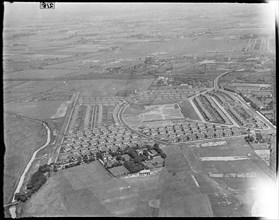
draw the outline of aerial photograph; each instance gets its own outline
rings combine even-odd
[[[5,218],[48,217],[258,217],[266,219],[278,219],[278,198],[276,116],[276,52],[278,7],[277,0],[263,3],[112,3],[4,2],[3,29],[3,142],[3,209]]]

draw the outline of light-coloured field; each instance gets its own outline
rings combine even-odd
[[[60,106],[63,103],[60,101],[43,101],[39,102],[31,102],[11,103],[6,103],[4,107],[4,111],[6,112],[10,112],[29,117],[29,118],[42,119],[49,119],[52,115],[56,114],[57,110]]]
[[[141,185],[145,182],[156,183],[152,178],[149,182],[147,178],[144,182],[134,182],[130,180],[117,179],[110,176],[110,175],[98,161],[86,165],[83,165],[62,171],[50,178],[42,189],[31,198],[26,204],[24,209],[23,216],[84,216],[134,216],[132,215],[141,216],[138,214],[142,212],[142,216],[152,216],[152,208],[148,206],[148,200],[156,198],[147,192],[157,187],[154,185]]]
[[[52,119],[57,118],[64,117],[68,108],[68,104],[69,105],[71,101],[67,101],[63,103],[62,103],[57,110],[56,114],[52,115],[50,118]]]
[[[174,107],[178,105],[176,103],[174,104],[158,105],[146,106],[147,112],[141,114],[140,116],[142,121],[149,121],[160,120],[175,119],[184,118],[179,108],[176,108]]]
[[[53,69],[40,69],[36,70],[25,70],[12,73],[8,74],[6,77],[10,79],[16,79],[21,78],[19,79],[32,78],[51,78],[62,77],[66,77],[67,74],[70,74],[76,72],[75,70],[54,69]]]

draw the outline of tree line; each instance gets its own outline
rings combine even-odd
[[[33,194],[39,190],[45,182],[46,182],[51,170],[51,165],[43,164],[45,165],[40,166],[36,172],[32,174],[32,175],[26,186],[26,191],[20,193],[16,193],[15,196],[15,200],[23,202],[27,201],[31,196]]]

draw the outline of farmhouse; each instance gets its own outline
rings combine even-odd
[[[150,150],[149,153],[151,156],[154,156],[158,154],[157,151],[153,150]]]
[[[139,173],[140,176],[144,176],[152,174],[151,173],[151,171],[149,170],[141,170]]]
[[[196,134],[198,139],[204,139],[205,137],[206,136],[202,133],[198,133]]]
[[[207,132],[206,135],[206,137],[210,139],[213,138],[214,135],[213,132]]]
[[[106,148],[105,144],[100,144],[98,147],[99,151],[104,151]]]
[[[233,133],[233,135],[241,135],[241,132],[238,130],[234,130]]]
[[[74,144],[73,147],[76,151],[78,149],[82,146],[79,144]]]
[[[118,142],[122,140],[122,136],[116,136],[115,138],[116,142]]]
[[[129,172],[124,166],[117,166],[119,167],[114,167],[110,169],[107,170],[114,176],[117,177],[121,177],[126,175],[130,173]]]
[[[89,155],[90,153],[91,152],[87,149],[82,149],[81,152],[82,155]]]
[[[65,152],[71,151],[72,150],[72,146],[64,146],[63,148]]]
[[[99,143],[102,144],[103,144],[107,141],[103,139],[99,139]]]
[[[225,130],[224,133],[225,136],[231,136],[232,134],[233,133],[229,130]]]
[[[129,140],[131,138],[130,135],[125,135],[123,136],[124,140]]]
[[[132,158],[127,154],[123,154],[122,157],[123,159],[124,157],[125,161],[128,161]]]
[[[89,146],[89,144],[87,143],[82,143],[82,147],[86,147],[85,148]]]
[[[223,133],[221,132],[216,132],[215,135],[218,139],[219,138],[223,136]]]
[[[112,150],[112,152],[116,152],[118,148],[117,146],[112,145],[108,145],[106,146]]]
[[[108,143],[112,143],[114,140],[114,138],[108,138],[106,139]]]
[[[124,150],[127,146],[128,145],[122,144],[119,146],[121,150]]]

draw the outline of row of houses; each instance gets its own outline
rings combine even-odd
[[[184,86],[177,87],[171,86],[172,87],[166,86],[168,87],[152,87],[154,88],[146,91],[144,91],[140,92],[138,98],[137,96],[136,101],[158,100],[185,100],[198,92],[199,91],[194,91],[193,89],[189,89],[187,85],[186,87]]]
[[[123,99],[123,98],[119,96],[105,97],[90,97],[82,96],[84,97],[80,97],[78,101],[79,104],[90,104],[95,105],[99,104],[106,105],[114,105],[124,100]]]
[[[142,137],[135,133],[132,133],[131,131],[120,125],[112,125],[106,126],[100,125],[93,129],[86,129],[75,132],[68,133],[64,138],[60,148],[60,154],[67,154],[73,156],[77,154],[82,155],[95,155],[99,152],[115,152],[119,149],[124,150],[127,146],[132,147],[138,146],[143,148],[146,144],[153,145],[155,142],[152,140]]]
[[[226,123],[225,119],[223,118],[217,110],[218,110],[218,107],[212,106],[210,102],[207,97],[203,95],[198,95],[200,96],[195,97],[193,101],[194,103],[197,107],[206,121],[213,122],[222,123],[222,124]]]
[[[217,126],[210,124],[197,123],[197,124],[184,123],[180,124],[170,125],[165,126],[153,127],[152,128],[141,126],[143,127],[138,128],[139,132],[140,132],[146,135],[151,136],[156,139],[164,140],[168,140],[173,141],[178,139],[176,138],[183,139],[184,141],[199,140],[197,139],[226,137],[233,135],[237,136],[242,134],[246,131],[237,127],[223,127]]]
[[[181,85],[179,86],[154,86],[150,88],[146,91],[143,91],[142,94],[174,94],[195,91],[193,92],[198,92],[199,90],[191,88],[187,85]]]
[[[213,101],[212,97],[208,95],[205,95],[205,96],[209,102],[211,106],[215,109],[220,116],[225,122],[225,124],[232,124],[231,122],[225,114],[217,105],[215,102],[216,101]]]
[[[190,131],[196,131],[201,130],[199,131],[216,130],[221,130],[224,128],[228,128],[224,126],[219,126],[214,124],[199,122],[198,123],[194,122],[179,122],[181,123],[176,123],[172,125],[160,126],[156,127],[152,127],[142,126],[137,129],[141,132],[152,132],[167,133],[183,131],[185,132]],[[239,129],[235,127],[234,127],[233,129]]]
[[[182,142],[199,140],[206,139],[219,138],[233,136],[237,136],[242,135],[242,132],[238,130],[233,131],[227,130],[223,131],[217,131],[201,132],[187,133],[179,134],[161,135],[155,135],[154,138],[162,140],[168,140],[171,142]]]
[[[264,129],[269,127],[264,123],[262,121],[258,120],[253,117],[249,115],[245,116],[244,113],[242,113],[240,108],[234,107],[232,108],[226,108],[226,110],[237,123],[241,126],[248,127],[248,128],[253,127],[253,128]]]
[[[221,99],[223,103],[229,103],[230,105],[234,105],[236,101],[230,94],[220,90],[214,90],[212,93],[216,96],[220,98]]]

